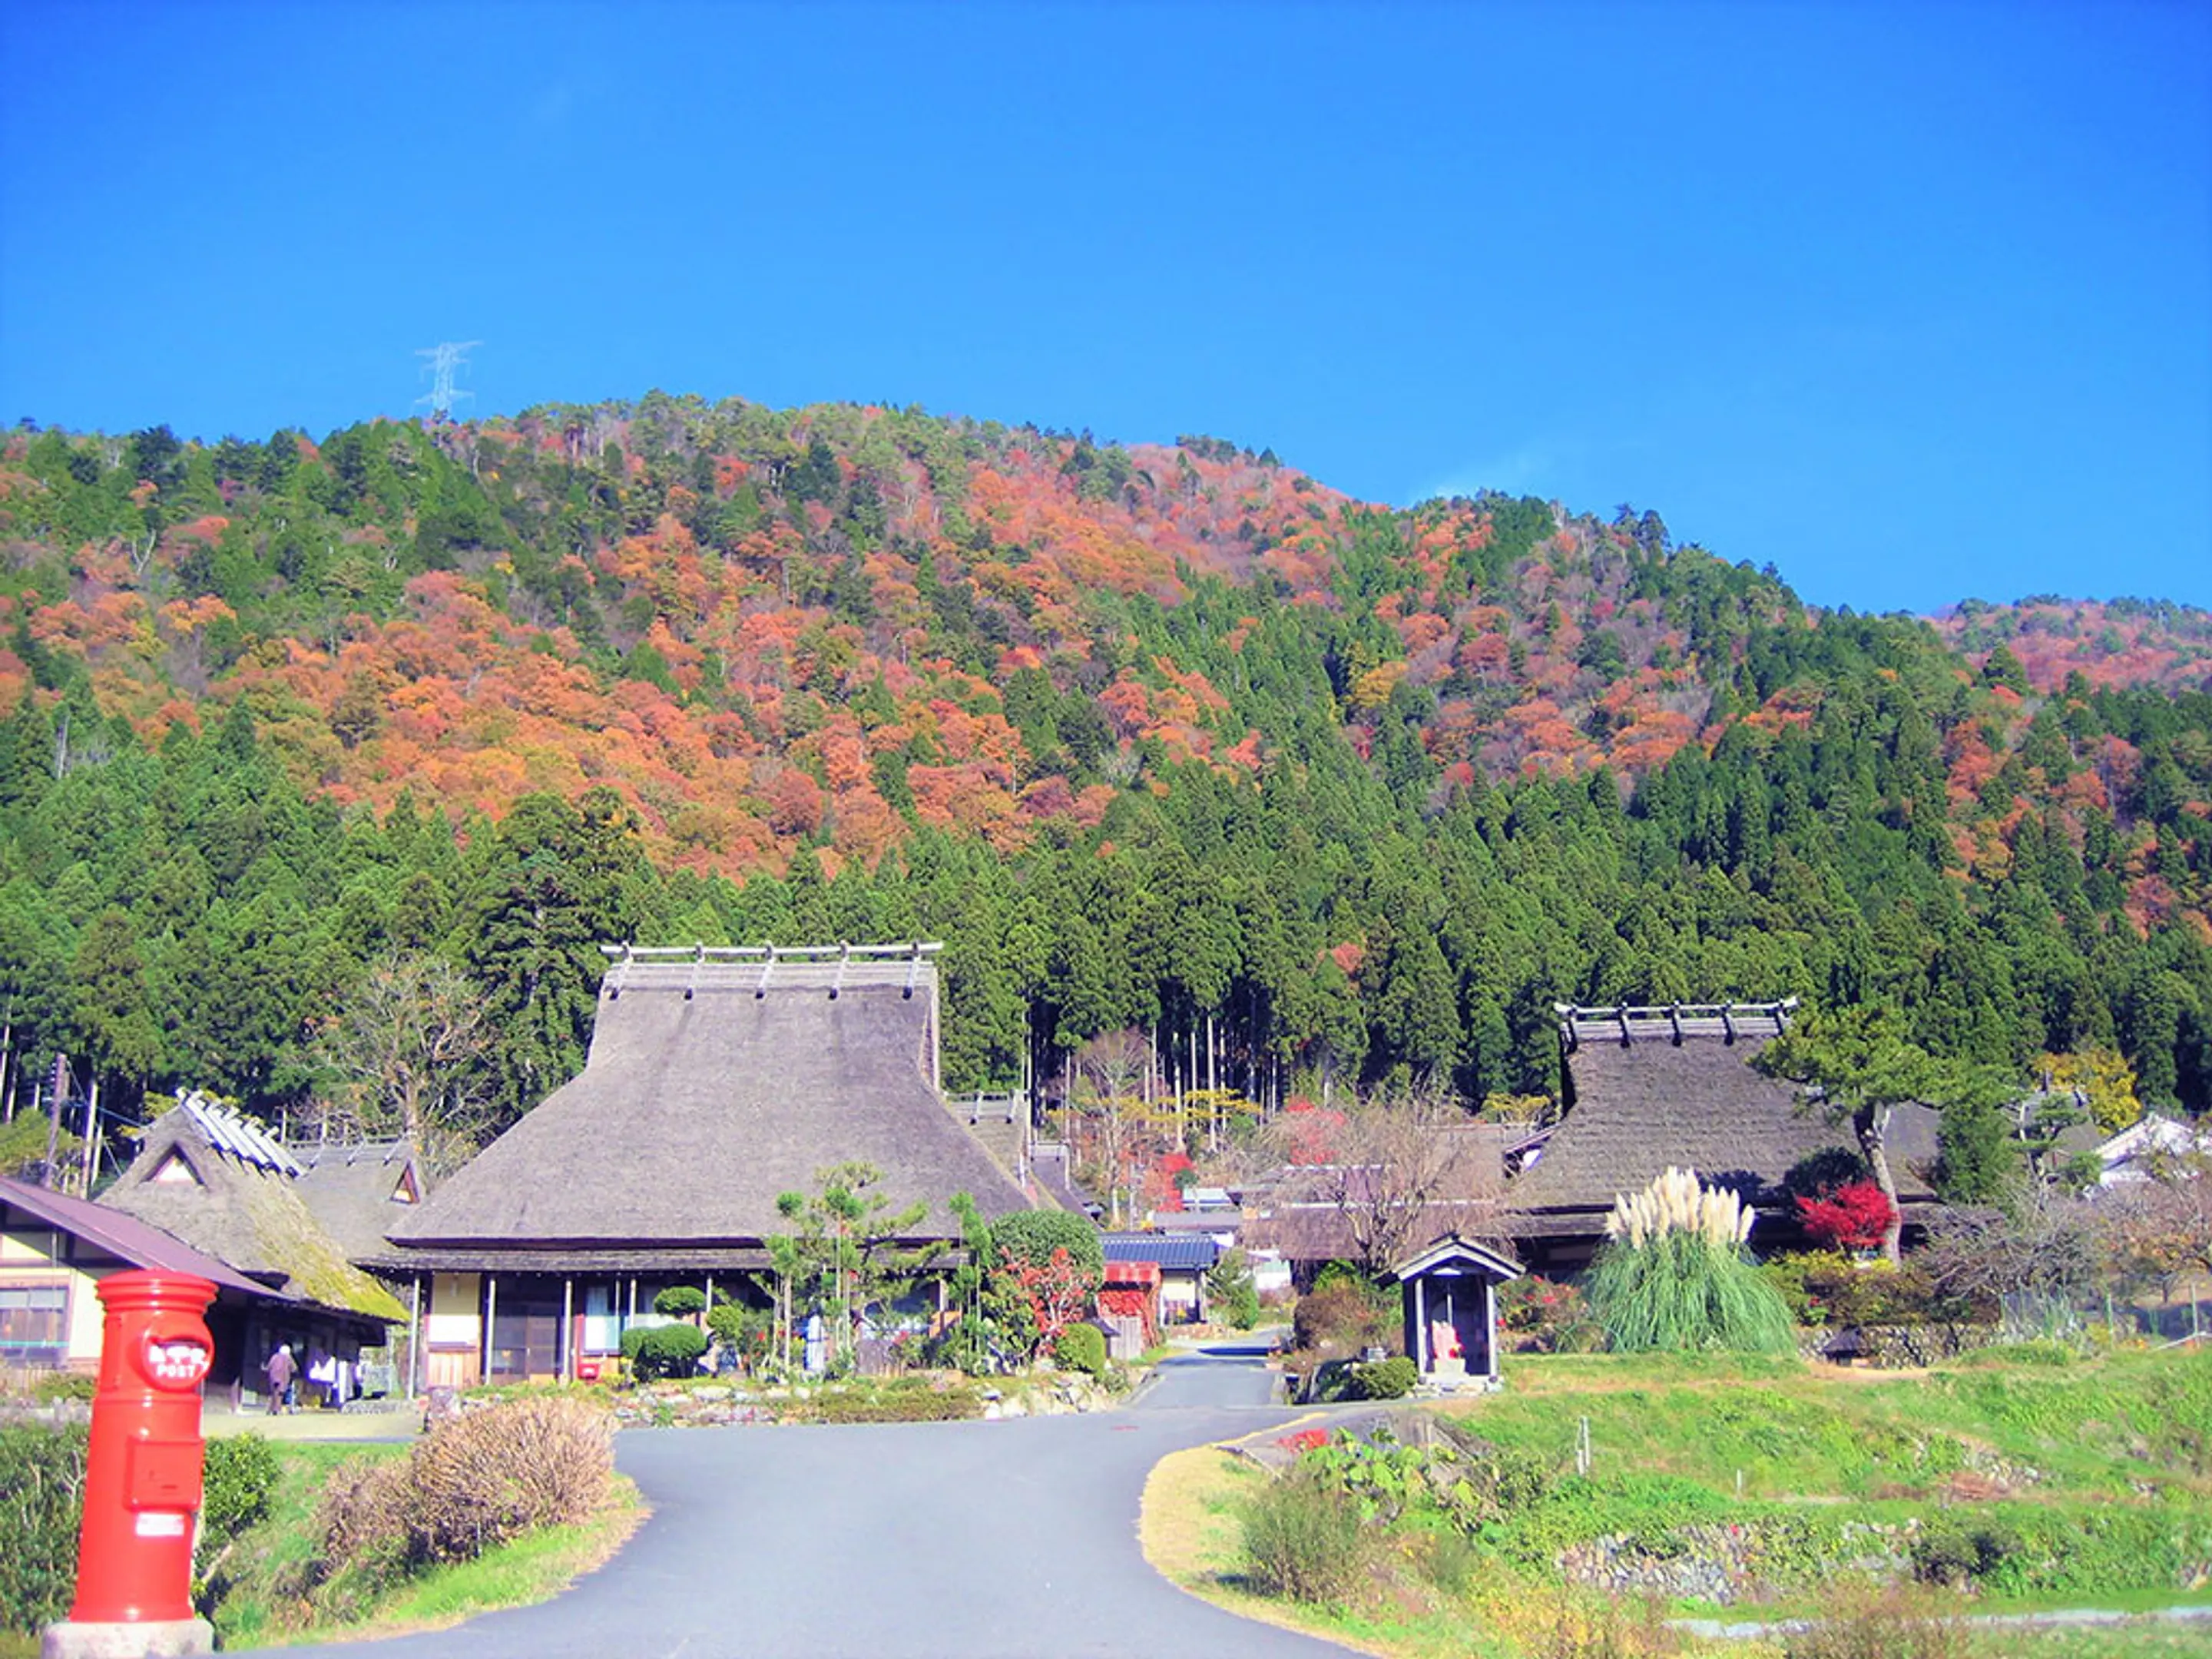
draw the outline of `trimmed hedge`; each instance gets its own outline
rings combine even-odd
[[[1395,1356],[1378,1362],[1355,1364],[1351,1370],[1347,1395],[1354,1400],[1387,1400],[1401,1398],[1411,1393],[1419,1378],[1415,1361],[1405,1356]]]
[[[1103,1268],[1103,1244],[1097,1229],[1084,1217],[1063,1211],[1028,1211],[1012,1212],[990,1224],[989,1237],[994,1249],[1011,1252],[1018,1260],[1040,1266],[1048,1264],[1055,1249],[1065,1248],[1074,1264],[1100,1273]]]
[[[655,1327],[632,1327],[622,1334],[622,1352],[630,1363],[634,1375],[641,1379],[661,1377],[679,1378],[695,1375],[697,1363],[709,1347],[707,1334],[687,1323]]]
[[[1082,1322],[1065,1328],[1053,1345],[1054,1363],[1064,1370],[1082,1371],[1102,1380],[1107,1370],[1108,1353],[1104,1335],[1096,1326]]]

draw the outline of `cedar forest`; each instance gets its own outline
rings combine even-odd
[[[1936,621],[1809,609],[1776,574],[1674,543],[1655,512],[1586,514],[1495,493],[1397,510],[1355,502],[1277,459],[1206,437],[1152,446],[848,404],[787,410],[653,393],[641,401],[214,443],[18,428],[0,440],[0,983],[13,1109],[64,1052],[126,1124],[149,1093],[199,1086],[295,1123],[343,1095],[335,1028],[376,1018],[374,988],[457,986],[483,1023],[437,1084],[491,1132],[580,1066],[606,941],[729,944],[943,939],[947,1087],[1048,1082],[1089,1039],[1135,1029],[1170,1086],[1220,1085],[1268,1103],[1331,1088],[1447,1092],[1466,1104],[1557,1092],[1553,1004],[1800,998],[1896,1006],[1919,1043],[2027,1079],[2053,1054],[2130,1067],[2143,1102],[2200,1112],[2212,1103],[2212,616],[2160,602],[1969,604]]]

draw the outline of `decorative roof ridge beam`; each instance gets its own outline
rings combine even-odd
[[[755,945],[706,945],[693,944],[666,945],[601,943],[598,949],[611,961],[645,963],[684,963],[703,952],[708,961],[739,963],[773,959],[798,963],[812,960],[827,963],[846,957],[896,963],[916,956],[933,956],[944,951],[943,941],[908,940],[879,944],[842,943],[825,945],[781,945],[772,943]]]

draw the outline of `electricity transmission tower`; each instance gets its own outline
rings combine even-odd
[[[455,369],[465,365],[465,352],[483,343],[475,341],[461,343],[441,343],[434,348],[418,349],[415,355],[428,360],[422,371],[434,374],[432,392],[414,400],[416,404],[428,404],[433,421],[448,417],[455,398],[472,397],[472,392],[454,386]]]

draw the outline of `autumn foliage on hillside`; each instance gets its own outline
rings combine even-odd
[[[641,860],[655,896],[600,915],[674,938],[951,932],[950,1068],[965,1084],[1032,1075],[1104,1031],[1142,1031],[1154,1070],[1279,1102],[1300,1076],[1534,1095],[1553,1087],[1551,1000],[1802,995],[1898,1003],[1927,1043],[2012,1064],[2096,1045],[2125,1054],[2160,1101],[2212,1095],[2212,617],[2152,602],[1970,604],[1934,622],[1808,609],[1775,573],[1676,543],[1652,511],[1594,514],[1495,492],[1399,509],[1354,501],[1267,453],[1200,435],[1146,445],[873,406],[768,407],[653,394],[632,404],[542,406],[514,417],[190,443],[158,427],[121,437],[19,428],[0,441],[0,833],[25,894],[71,896],[46,951],[76,949],[106,912],[148,916],[133,854],[100,848],[119,816],[182,834],[176,777],[281,775],[299,799],[355,836],[399,821],[401,850],[348,852],[386,875],[348,936],[295,975],[306,1005],[392,945],[445,951],[482,977],[506,972],[500,950],[388,889],[507,836],[519,871],[565,802]],[[574,1046],[568,1032],[501,1085],[514,1105]],[[289,1100],[313,1084],[289,1060],[250,1086]],[[149,1039],[140,1077],[179,1062]],[[271,915],[306,903],[295,867]]]

